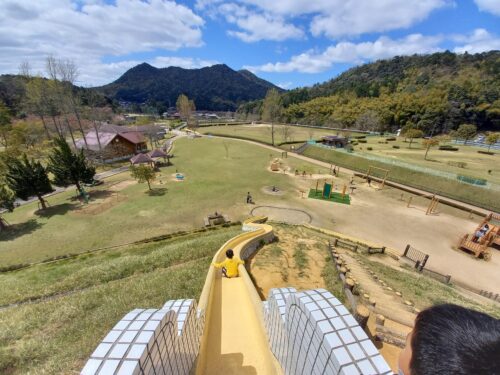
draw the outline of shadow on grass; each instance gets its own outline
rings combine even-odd
[[[5,229],[0,232],[0,240],[5,241],[13,240],[24,235],[30,234],[38,229],[42,227],[43,224],[39,223],[36,219],[31,219],[26,222],[8,225]]]
[[[36,215],[42,217],[51,217],[55,215],[63,215],[67,213],[69,211],[76,208],[77,206],[76,204],[72,203],[64,203],[57,205],[48,207],[45,209],[40,209],[36,211],[35,212]]]
[[[151,190],[148,190],[147,193],[149,196],[163,196],[167,192],[167,188],[155,188]]]

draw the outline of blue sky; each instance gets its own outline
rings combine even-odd
[[[500,49],[500,0],[212,0],[36,0],[0,0],[0,73],[17,73],[19,64],[28,60],[34,74],[44,74],[44,60],[48,55],[75,61],[79,68],[78,84],[88,86],[104,84],[115,80],[129,68],[144,61],[158,67],[174,65],[189,68],[197,68],[223,62],[234,69],[248,68],[259,76],[285,88],[303,86],[325,81],[353,66],[382,58],[417,53],[430,53],[447,49],[460,53],[468,52],[473,53]]]

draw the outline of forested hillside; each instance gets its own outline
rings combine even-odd
[[[116,82],[96,89],[113,99],[136,103],[148,103],[153,106],[164,106],[168,107],[175,106],[176,101],[180,94],[186,95],[193,100],[197,109],[222,111],[229,110],[236,110],[240,104],[252,100],[260,99],[265,96],[268,89],[273,88],[283,91],[270,83],[257,77],[247,70],[235,71],[223,64],[199,69],[185,69],[177,67],[156,68],[144,62],[124,73]]]
[[[461,124],[466,123],[476,124],[479,130],[500,130],[500,51],[491,52],[473,55],[467,54],[459,55],[449,52],[393,58],[389,60],[383,60],[353,68],[327,82],[308,88],[295,89],[282,94],[283,113],[282,120],[287,122],[353,128],[378,131],[398,129],[410,122],[428,134],[455,129]],[[260,102],[252,102],[240,107],[239,112],[243,115],[254,114],[260,111]]]

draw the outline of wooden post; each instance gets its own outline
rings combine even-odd
[[[414,197],[410,196],[408,201],[407,206],[409,208],[411,204],[412,200],[412,198]]]
[[[318,190],[318,186],[319,180],[316,180],[316,194]]]
[[[347,190],[347,185],[344,184],[342,194],[342,198],[345,198],[346,188]]]
[[[362,304],[358,304],[354,316],[356,320],[363,329],[366,328],[366,327],[370,312],[368,308]]]

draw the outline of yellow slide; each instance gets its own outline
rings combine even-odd
[[[204,289],[200,298],[199,309],[205,312],[205,327],[202,339],[196,374],[280,374],[279,366],[270,350],[263,322],[262,309],[262,303],[244,266],[239,266],[240,277],[231,279],[221,278],[220,272],[212,267],[208,274]],[[219,262],[224,259],[226,250],[232,248],[236,257],[242,257],[241,252],[250,244],[254,244],[272,233],[272,227],[264,224],[255,224],[255,219],[244,223],[244,227],[255,229],[236,237],[224,244],[214,257],[214,262]]]

